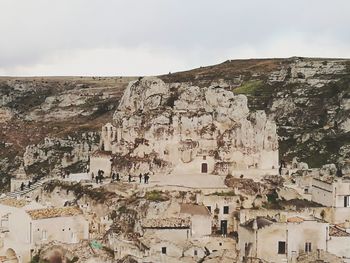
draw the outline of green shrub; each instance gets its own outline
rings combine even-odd
[[[242,85],[234,89],[233,91],[235,94],[239,94],[254,95],[256,91],[256,90],[262,86],[263,82],[260,80],[255,81],[251,80],[251,81],[244,82]]]

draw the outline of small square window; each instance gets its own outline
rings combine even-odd
[[[229,214],[229,206],[224,206],[223,209],[223,214]]]
[[[161,252],[162,250],[162,254],[166,254],[167,252],[167,248],[166,247],[162,247]]]

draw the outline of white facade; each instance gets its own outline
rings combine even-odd
[[[83,239],[88,239],[88,223],[82,215],[78,214],[70,216],[60,216],[49,218],[41,217],[43,218],[32,217],[30,213],[34,211],[42,211],[44,216],[45,212],[51,211],[34,202],[25,204],[25,201],[15,201],[14,205],[0,204],[1,232],[3,233],[0,251],[0,255],[5,255],[9,251],[14,251],[18,262],[23,263],[29,262],[32,256],[32,252],[42,244],[54,240],[66,243],[76,243]],[[70,208],[62,208],[63,210]]]
[[[330,233],[328,243],[328,251],[333,254],[339,256],[337,257],[342,257],[343,261],[349,263],[350,261],[350,234],[348,233],[343,229],[341,229],[336,226],[331,226],[330,229]]]
[[[200,237],[209,236],[211,233],[211,218],[209,210],[205,206],[201,205],[185,204],[180,204],[180,216],[186,216],[190,217],[191,223],[191,237],[196,237],[196,238]]]
[[[257,258],[265,260],[269,262],[294,262],[299,254],[315,251],[318,249],[326,250],[329,225],[328,223],[319,222],[315,220],[310,220],[298,219],[292,222],[274,222],[264,218],[257,218],[239,226],[239,240],[240,258]]]
[[[105,177],[109,177],[111,176],[112,166],[111,158],[112,158],[110,154],[106,152],[97,152],[90,156],[90,166],[89,164],[90,170],[89,172],[92,177],[92,173],[95,177],[98,175],[98,170],[102,170],[104,171],[104,175]]]
[[[347,207],[345,208],[350,208],[350,180],[347,179],[343,180],[340,177],[338,180],[330,181],[321,180],[317,178],[313,178],[312,185],[312,201],[316,202],[328,207],[342,208]]]
[[[213,229],[223,234],[228,234],[232,232],[237,230],[233,213],[236,211],[237,205],[237,200],[239,200],[239,196],[223,196],[217,195],[211,194],[213,195],[197,195],[197,202],[202,204],[207,207],[210,212],[212,221],[212,225]]]

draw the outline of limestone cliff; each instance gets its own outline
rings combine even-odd
[[[236,94],[245,94],[248,98],[249,108],[255,110],[265,110],[268,115],[273,117],[276,122],[278,130],[280,151],[280,158],[290,163],[295,156],[301,161],[308,163],[310,167],[320,167],[326,163],[336,163],[343,174],[350,172],[350,136],[349,123],[350,109],[349,105],[350,91],[350,61],[345,59],[302,58],[297,57],[286,59],[266,59],[230,60],[217,65],[161,76],[166,83],[180,82],[203,87],[217,83],[231,89]]]
[[[145,77],[131,83],[127,87],[113,118],[116,128],[116,136],[112,148],[113,152],[118,156],[135,158],[134,163],[134,170],[157,169],[162,168],[166,171],[177,173],[191,173],[212,172],[222,174],[227,174],[237,170],[252,168],[269,169],[278,168],[278,138],[276,132],[276,126],[273,120],[268,119],[264,111],[260,110],[250,112],[247,105],[247,97],[243,95],[235,95],[232,91],[219,86],[202,87],[190,86],[183,84],[166,84],[158,78],[150,77]],[[154,159],[159,161],[162,167],[155,167]],[[118,166],[118,157],[115,162]],[[203,168],[203,164],[208,167]]]

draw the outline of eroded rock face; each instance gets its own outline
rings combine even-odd
[[[170,85],[157,78],[146,77],[131,83],[126,90],[113,119],[117,132],[116,140],[113,144],[113,153],[120,156],[129,156],[143,162],[149,162],[149,167],[141,169],[158,169],[157,164],[150,162],[156,158],[161,164],[163,170],[181,173],[199,173],[204,171],[222,174],[227,174],[236,169],[245,169],[252,168],[269,169],[278,167],[278,141],[275,123],[268,119],[264,111],[249,112],[246,95],[237,95],[225,88],[212,86],[205,88],[174,84]]]
[[[28,145],[23,156],[23,163],[29,174],[40,175],[47,175],[58,168],[70,168],[69,172],[80,172],[83,167],[85,167],[88,162],[90,154],[98,149],[98,142],[100,136],[96,133],[91,132],[82,134],[75,138],[69,136],[68,138],[64,139],[46,137],[43,143],[34,145]]]

